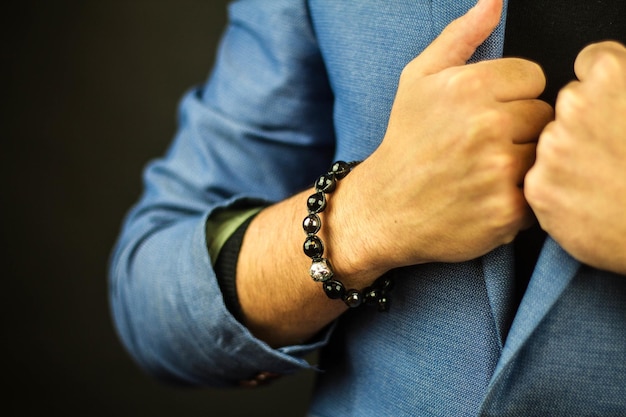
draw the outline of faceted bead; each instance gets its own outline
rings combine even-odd
[[[322,242],[320,238],[314,235],[308,235],[303,245],[303,249],[305,254],[311,258],[321,258],[324,251],[324,247]]]
[[[343,299],[343,300],[347,306],[351,308],[355,308],[361,305],[363,301],[363,298],[357,289],[349,289]]]
[[[338,299],[343,298],[345,293],[345,289],[342,283],[336,280],[331,279],[323,283],[323,288],[327,296],[331,299]]]
[[[332,193],[336,187],[336,180],[334,174],[329,173],[319,177],[315,183],[315,187],[317,191],[328,193]]]
[[[346,162],[342,161],[336,161],[332,166],[330,172],[334,174],[337,179],[343,179],[349,173],[351,169],[351,165]]]
[[[323,211],[326,207],[326,199],[324,193],[318,192],[308,197],[307,206],[310,213],[319,213]]]
[[[304,231],[308,234],[315,234],[320,230],[321,226],[321,220],[319,216],[314,213],[310,213],[303,221],[303,227]]]
[[[313,263],[310,268],[310,275],[314,281],[320,282],[324,282],[330,279],[334,275],[332,268],[328,259],[324,258],[320,258],[313,261]]]

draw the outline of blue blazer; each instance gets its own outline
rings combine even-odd
[[[513,247],[504,245],[480,259],[456,264],[431,264],[395,270],[397,286],[391,311],[387,315],[363,310],[349,311],[311,344],[273,349],[254,337],[226,310],[205,245],[205,220],[216,210],[228,206],[278,201],[306,187],[336,159],[364,159],[381,143],[402,68],[428,45],[450,21],[464,13],[475,2],[468,0],[344,0],[242,0],[233,3],[216,64],[207,83],[191,90],[181,102],[178,131],[168,153],[145,168],[145,192],[127,216],[111,260],[110,287],[112,313],[121,338],[139,365],[159,378],[200,385],[233,386],[264,371],[287,375],[306,368],[320,371],[310,411],[310,416],[626,416],[626,277],[582,266],[548,238],[519,309],[513,301]],[[504,22],[473,56],[472,61],[494,58],[502,55]],[[309,365],[303,356],[320,348],[320,364]],[[616,256],[626,256],[626,248],[616,248]]]

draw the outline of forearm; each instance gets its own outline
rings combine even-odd
[[[312,262],[303,252],[302,247],[305,237],[302,227],[302,221],[306,214],[306,199],[313,192],[312,188],[260,212],[251,223],[244,238],[237,267],[237,290],[246,326],[256,335],[274,347],[302,343],[313,336],[345,311],[348,307],[340,300],[331,300],[325,294],[320,283],[314,282],[308,272]],[[318,234],[325,245],[325,256],[331,260],[335,273],[347,288],[361,289],[369,285],[379,276],[385,272],[385,268],[367,265],[363,252],[358,250],[357,235],[355,231],[359,226],[346,218],[354,207],[347,199],[351,185],[346,177],[329,199],[328,207],[321,215],[323,226]]]

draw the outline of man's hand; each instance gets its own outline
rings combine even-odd
[[[589,46],[581,51],[575,63],[575,72],[579,81],[572,82],[561,91],[557,99],[555,121],[549,124],[540,136],[536,163],[525,178],[525,194],[541,225],[563,248],[580,261],[601,269],[626,274],[626,47],[615,42],[604,42]]]
[[[376,262],[391,267],[436,261],[453,262],[473,259],[513,239],[518,231],[534,221],[520,186],[535,157],[535,141],[544,127],[553,117],[552,107],[537,99],[545,87],[545,78],[539,66],[529,61],[518,59],[502,59],[466,65],[467,61],[499,23],[502,0],[482,0],[472,10],[449,25],[435,41],[403,70],[385,137],[380,147],[347,178],[342,190],[347,190],[347,182],[353,182],[356,192],[348,197],[362,202],[362,195],[369,196],[359,211],[342,218],[367,219],[366,237],[371,241],[359,242],[357,249]],[[338,201],[344,191],[336,193],[334,207],[342,208]]]
[[[544,76],[537,65],[521,60],[502,60],[466,66],[466,62],[499,22],[503,0],[481,0],[478,6],[450,25],[435,42],[406,67],[402,75],[385,137],[380,147],[340,183],[323,215],[324,226],[319,234],[325,244],[325,256],[331,259],[335,272],[347,287],[362,289],[391,268],[430,261],[459,261],[474,258],[513,238],[532,216],[519,186],[534,158],[535,143],[515,145],[514,140],[525,142],[535,140],[552,115],[551,107],[535,99],[544,87]],[[327,299],[316,282],[301,275],[310,267],[310,261],[302,252],[302,206],[312,189],[260,211],[247,229],[237,263],[237,291],[245,323],[253,333],[275,347],[303,343],[347,309],[346,305]]]

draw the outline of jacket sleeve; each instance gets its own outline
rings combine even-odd
[[[261,371],[284,374],[311,367],[302,356],[326,342],[324,336],[309,345],[285,347],[277,350],[254,338],[225,308],[208,253],[205,238],[205,222],[214,210],[235,205],[266,203],[280,200],[312,184],[317,175],[329,166],[334,149],[332,118],[332,94],[303,0],[235,1],[229,7],[229,23],[222,38],[215,66],[206,84],[187,93],[179,106],[179,130],[166,154],[145,167],[143,195],[126,217],[111,257],[109,277],[109,291],[113,319],[121,340],[135,360],[148,372],[164,380],[197,385],[230,386]]]

